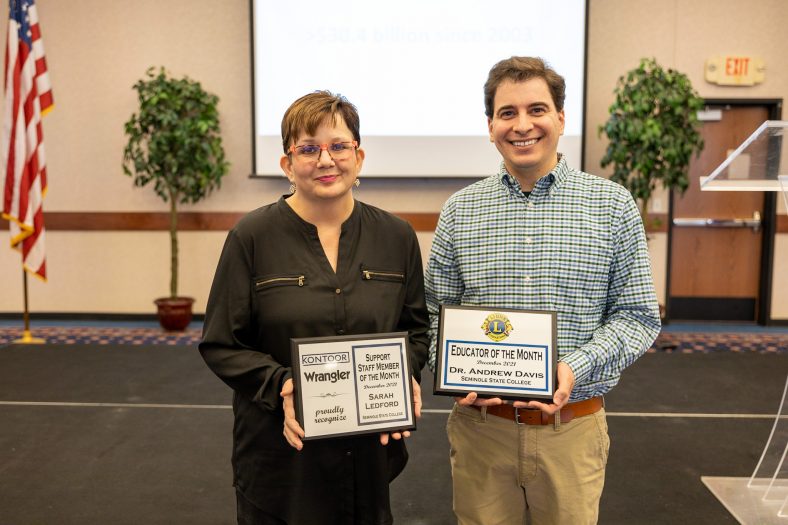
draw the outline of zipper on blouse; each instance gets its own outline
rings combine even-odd
[[[300,276],[288,277],[280,277],[263,280],[255,283],[256,288],[260,288],[267,285],[274,284],[282,284],[282,285],[291,283],[296,284],[300,287],[304,286],[305,276],[301,274]]]
[[[404,281],[404,274],[400,273],[392,272],[387,272],[368,270],[362,270],[362,275],[365,280],[370,280],[375,278],[392,279],[400,281]]]

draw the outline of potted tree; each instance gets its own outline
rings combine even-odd
[[[218,187],[229,166],[225,159],[221,140],[218,110],[218,97],[205,91],[199,83],[186,77],[178,79],[170,77],[164,69],[149,68],[145,77],[132,87],[138,93],[139,109],[124,125],[128,142],[124,150],[123,170],[125,174],[133,177],[134,185],[142,187],[152,182],[155,193],[169,205],[170,219],[170,295],[155,300],[161,325],[165,330],[182,330],[191,322],[193,298],[178,296],[178,204],[197,203]]]
[[[696,112],[704,108],[704,102],[694,90],[687,76],[672,69],[664,69],[652,58],[643,58],[638,67],[619,77],[615,90],[615,102],[609,107],[610,116],[607,122],[599,127],[600,136],[603,132],[609,138],[609,144],[601,161],[602,168],[612,164],[614,169],[611,180],[618,182],[627,188],[639,204],[644,225],[648,226],[648,203],[659,182],[667,190],[678,189],[682,194],[689,185],[688,168],[692,155],[700,152],[704,144],[699,132],[700,125]]]

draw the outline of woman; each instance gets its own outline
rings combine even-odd
[[[415,233],[407,223],[381,210],[354,200],[352,191],[363,163],[364,151],[360,149],[359,120],[355,107],[345,98],[325,91],[308,94],[293,103],[282,120],[283,155],[280,164],[291,185],[291,194],[246,215],[227,236],[210,293],[200,351],[208,366],[234,390],[234,442],[232,459],[240,524],[392,524],[387,484],[404,468],[407,455],[400,433],[373,435],[333,438],[302,442],[303,432],[294,417],[290,338],[408,331],[417,415],[421,401],[417,382],[428,351],[428,318],[424,297],[421,256]]]

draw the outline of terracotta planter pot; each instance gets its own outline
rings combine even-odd
[[[153,302],[157,305],[159,323],[166,331],[183,331],[190,324],[192,317],[192,306],[195,299],[188,297],[167,297],[157,299]]]

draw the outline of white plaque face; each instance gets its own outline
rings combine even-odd
[[[295,339],[291,340],[297,418],[305,432],[305,440],[344,435],[415,429],[415,417],[413,413],[411,375],[407,349],[408,341],[407,332],[398,333]]]
[[[440,313],[435,375],[434,392],[441,395],[464,396],[473,391],[483,397],[499,397],[505,399],[552,399],[556,386],[555,374],[557,355],[556,330],[556,313],[551,311],[519,310],[443,305]]]

